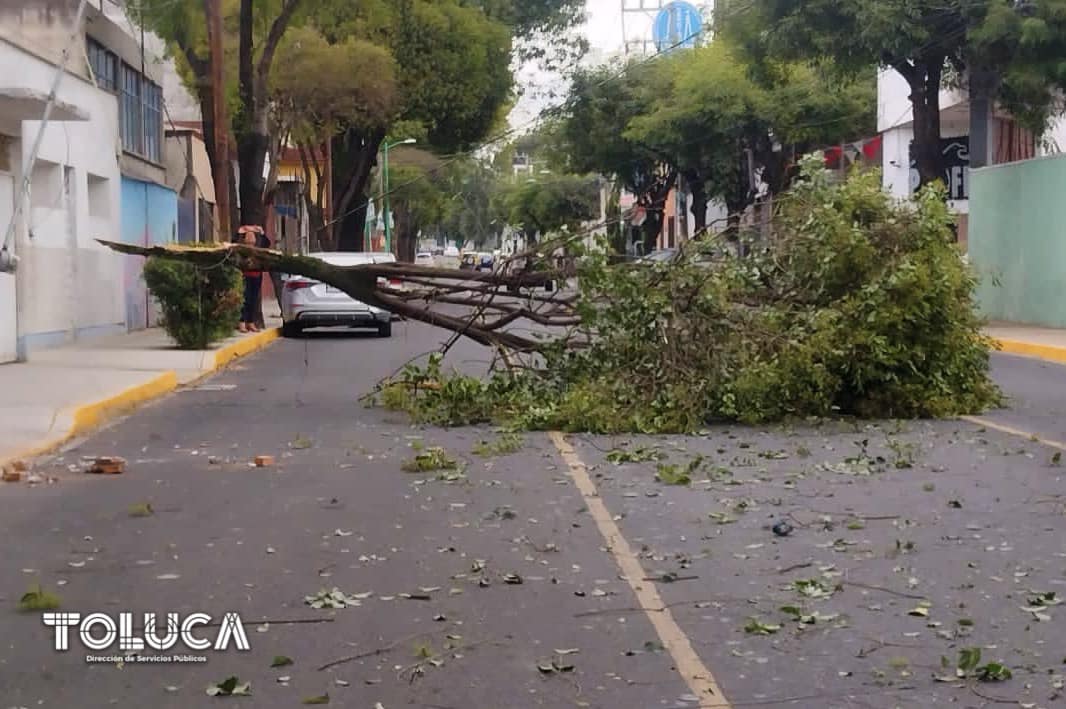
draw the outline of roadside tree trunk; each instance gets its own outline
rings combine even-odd
[[[334,187],[333,194],[338,196],[333,206],[332,241],[338,250],[353,251],[366,250],[367,245],[363,243],[367,216],[368,187],[371,174],[377,163],[377,154],[384,137],[384,131],[376,131],[365,134],[351,127],[333,140],[333,171]]]
[[[944,160],[941,150],[940,104],[939,99],[945,57],[940,54],[934,54],[917,63],[900,63],[893,66],[907,81],[911,91],[910,97],[913,113],[913,149],[921,186],[944,180]]]

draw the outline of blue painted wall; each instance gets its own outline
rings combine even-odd
[[[178,198],[174,191],[164,186],[123,176],[121,184],[121,240],[126,243],[146,246],[176,242],[178,225]],[[143,257],[127,257],[124,278],[127,327],[131,330],[148,328],[157,325],[156,309],[151,301],[142,276]]]

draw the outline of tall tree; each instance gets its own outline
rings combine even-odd
[[[733,224],[756,197],[760,181],[771,195],[786,190],[796,169],[795,158],[817,148],[870,135],[876,130],[876,96],[872,74],[853,81],[833,77],[804,62],[757,61],[725,37],[710,44],[675,56],[654,66],[662,96],[649,104],[649,112],[631,118],[624,135],[649,147],[665,162],[675,167],[692,195],[692,210],[696,231],[704,229],[708,201],[719,200],[725,204]]]
[[[278,64],[271,81],[275,115],[275,132],[281,142],[292,142],[298,150],[304,174],[303,182],[309,209],[311,231],[321,248],[335,249],[334,230],[326,227],[333,215],[326,213],[325,199],[329,175],[326,171],[327,144],[337,135],[352,129],[365,133],[380,131],[391,121],[399,101],[395,61],[388,50],[367,40],[350,37],[331,45],[316,27],[308,25],[292,29],[279,50]]]
[[[874,0],[758,0],[748,9],[726,5],[725,26],[739,16],[747,26],[758,25],[770,48],[788,55],[816,60],[829,57],[840,69],[855,71],[878,65],[896,70],[908,84],[913,115],[914,154],[922,184],[943,179],[943,157],[941,153],[940,92],[952,74],[968,84],[978,78],[974,92],[997,98],[1039,130],[1055,105],[1052,89],[1062,87],[1064,75],[1059,58],[1066,42],[1066,1],[1046,0],[1037,3],[1008,0],[974,0],[970,2],[878,2]]]
[[[588,176],[547,174],[527,179],[519,179],[505,186],[502,191],[502,205],[510,225],[518,227],[522,231],[527,245],[534,244],[546,236],[562,230],[573,232],[583,223],[599,217],[600,195],[598,178]]]
[[[206,136],[210,136],[216,128],[211,117],[215,101],[223,100],[231,102],[231,125],[223,129],[232,130],[235,140],[239,173],[240,220],[245,223],[262,224],[264,220],[265,162],[271,142],[269,80],[278,47],[303,0],[240,0],[223,4],[224,22],[229,33],[226,44],[227,64],[227,87],[213,86],[209,73],[206,19],[202,0],[144,0],[131,10],[131,18],[157,34],[167,42],[173,55],[179,59],[179,68],[185,71],[186,83],[198,98]],[[208,154],[213,166],[228,157],[215,155],[212,141],[208,140]],[[235,97],[229,82],[236,73]]]
[[[563,151],[568,157],[568,168],[573,174],[596,173],[615,178],[629,192],[635,196],[637,204],[645,210],[646,216],[641,228],[644,252],[653,250],[662,226],[666,201],[677,180],[677,169],[665,162],[655,148],[635,136],[625,134],[633,118],[650,113],[662,88],[648,65],[633,63],[622,73],[608,66],[578,72],[573,81],[567,115],[558,132]]]

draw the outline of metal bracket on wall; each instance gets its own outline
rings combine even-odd
[[[5,247],[5,248],[0,249],[0,273],[14,273],[16,272],[19,260],[18,256]]]

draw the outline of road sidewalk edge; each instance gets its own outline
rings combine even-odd
[[[177,371],[170,370],[161,373],[148,381],[128,388],[99,400],[75,406],[57,413],[56,421],[70,420],[69,428],[64,432],[55,434],[24,449],[0,459],[0,465],[16,460],[33,458],[51,452],[76,437],[84,435],[108,422],[131,412],[142,405],[172,392],[180,386]],[[279,338],[280,328],[271,328],[221,348],[213,353],[214,357],[198,379],[203,378],[220,370],[240,358],[261,350]]]
[[[1066,364],[1066,347],[1040,344],[1017,340],[998,338],[994,338],[994,342],[998,345],[998,350],[1005,353],[1026,356],[1061,364]]]

